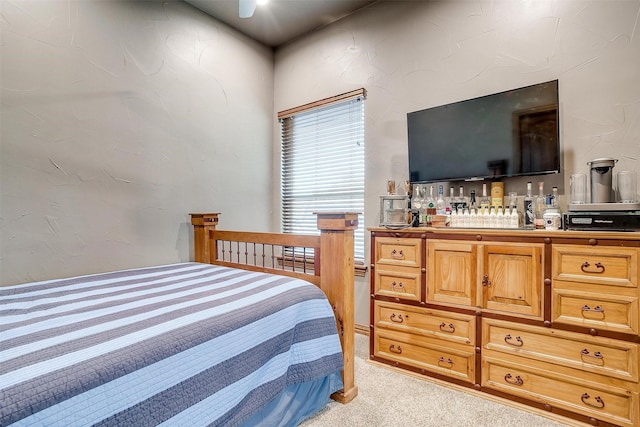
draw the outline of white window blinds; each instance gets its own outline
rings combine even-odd
[[[282,147],[281,172],[282,232],[290,233],[318,234],[317,221],[313,212],[333,212],[337,211],[364,212],[364,108],[365,90],[361,89],[350,93],[280,113]],[[364,260],[364,227],[360,225],[355,232],[355,260]],[[364,225],[364,220],[360,216],[359,222]]]

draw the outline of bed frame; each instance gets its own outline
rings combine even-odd
[[[330,213],[316,213],[320,236],[216,230],[220,213],[191,213],[191,220],[194,230],[194,261],[255,271],[279,274],[303,279],[314,283],[324,291],[334,311],[342,347],[344,360],[344,369],[342,373],[344,388],[330,396],[335,400],[342,403],[348,403],[357,396],[358,390],[354,382],[354,241],[353,231],[358,227],[358,213],[350,212],[334,212]]]

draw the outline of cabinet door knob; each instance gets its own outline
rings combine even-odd
[[[486,274],[484,275],[483,276],[482,285],[486,287],[490,287],[492,284],[487,274]]]
[[[595,269],[590,269],[588,268],[592,265],[588,262],[586,260],[581,266],[581,270],[586,273],[594,273],[601,274],[605,272],[605,268],[603,264],[598,262],[595,265]]]
[[[582,402],[586,404],[587,405],[598,408],[604,408],[605,404],[603,400],[600,396],[596,396],[595,398],[591,399],[591,397],[588,393],[584,393],[581,397]]]

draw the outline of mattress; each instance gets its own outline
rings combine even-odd
[[[325,404],[331,393],[342,388],[340,377],[343,360],[333,312],[323,292],[308,282],[293,278],[197,263],[182,263],[0,288],[0,426],[151,425],[237,425],[262,419],[293,425]],[[296,397],[289,397],[292,390],[302,390],[303,413],[283,415]],[[283,414],[264,413],[269,407],[277,407]],[[318,395],[309,394],[311,390],[322,390]]]

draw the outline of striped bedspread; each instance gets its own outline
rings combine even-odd
[[[343,359],[332,310],[322,291],[308,282],[285,277],[196,263],[184,263],[0,288],[0,426],[112,425],[131,426],[160,425],[237,425],[271,400],[287,386],[319,379],[342,369]],[[332,391],[341,388],[342,384],[335,384]]]

